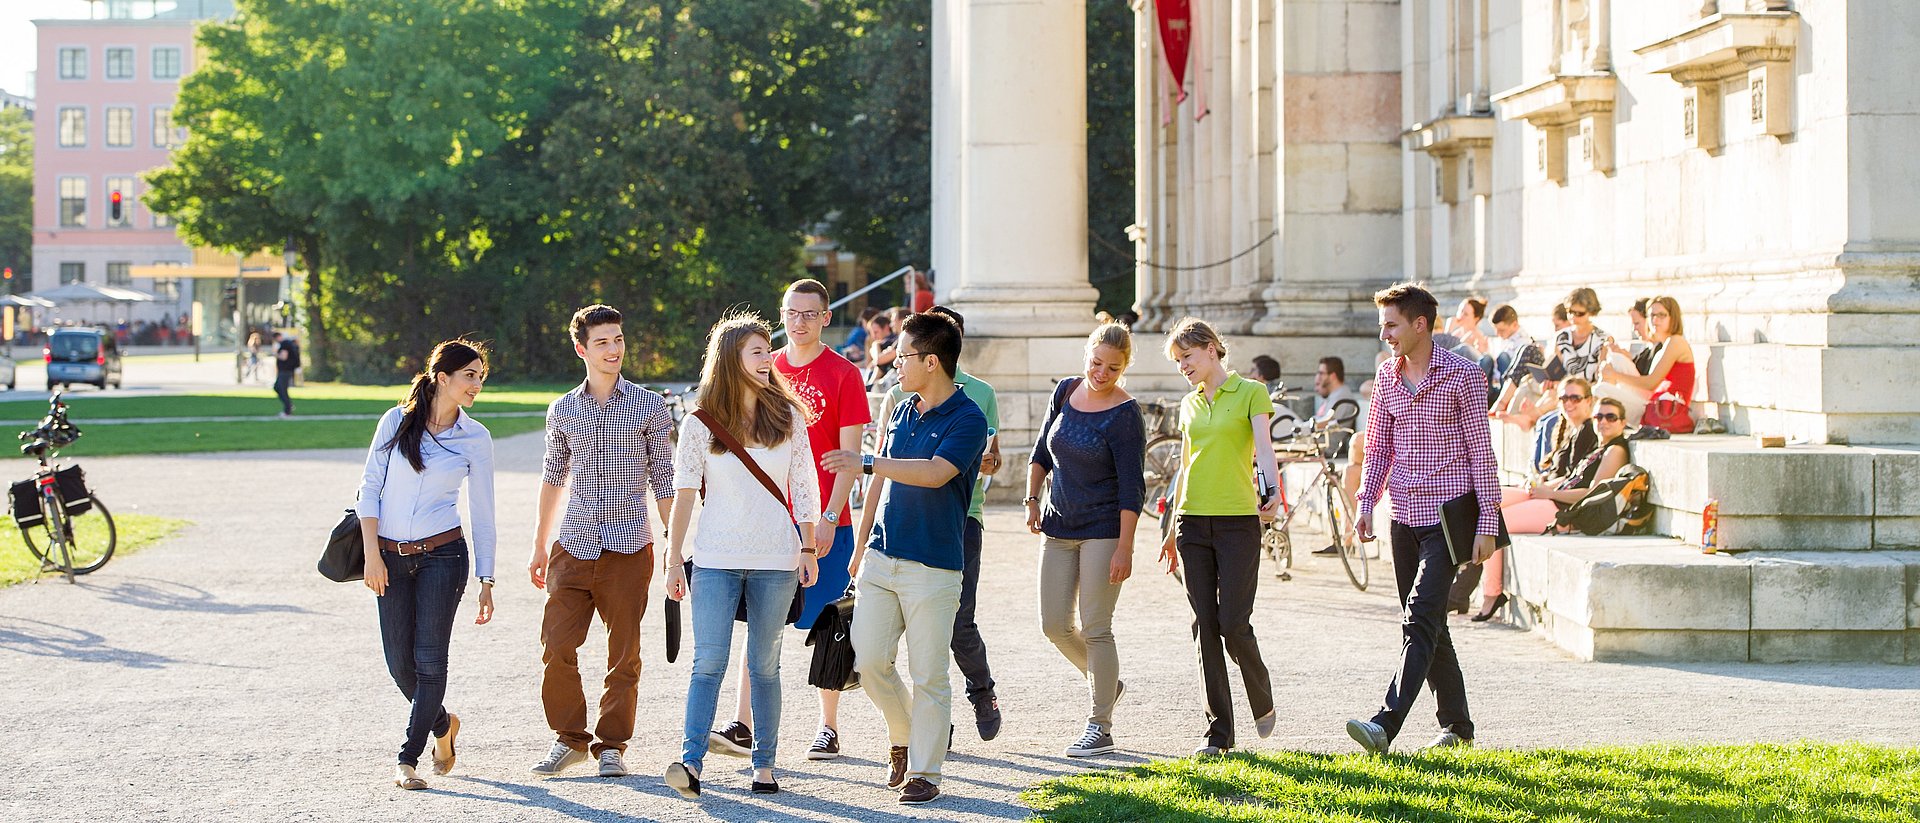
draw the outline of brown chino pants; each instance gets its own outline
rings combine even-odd
[[[640,656],[640,623],[645,610],[653,565],[652,545],[630,555],[605,550],[597,560],[580,560],[555,543],[551,550],[546,589],[548,594],[541,630],[544,670],[542,697],[546,718],[559,741],[576,750],[589,750],[596,759],[605,748],[623,752],[634,730],[638,682],[642,666]],[[596,609],[608,631],[608,669],[599,706],[599,719],[593,734],[587,732],[587,706],[578,667],[578,650],[585,640]]]

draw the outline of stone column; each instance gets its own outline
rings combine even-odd
[[[938,0],[935,4],[934,122],[936,137],[934,156],[934,265],[952,304],[966,316],[972,336],[1085,334],[1097,295],[1088,282],[1084,0],[1036,0],[1019,4],[987,0]]]

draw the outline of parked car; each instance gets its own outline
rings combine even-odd
[[[106,330],[97,328],[64,328],[54,330],[49,336],[44,353],[47,371],[48,390],[75,384],[90,384],[105,390],[110,383],[115,388],[122,386],[122,359],[120,347],[112,334]]]

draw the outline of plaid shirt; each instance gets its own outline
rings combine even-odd
[[[1476,492],[1481,506],[1476,534],[1497,535],[1500,499],[1488,417],[1487,379],[1479,367],[1453,352],[1434,346],[1427,375],[1411,394],[1400,376],[1404,358],[1386,360],[1377,373],[1374,395],[1367,421],[1363,480],[1358,498],[1362,518],[1370,518],[1385,485],[1393,500],[1395,521],[1414,527],[1438,524],[1441,504],[1470,491]]]
[[[632,555],[654,542],[647,505],[649,484],[656,499],[673,497],[672,420],[663,398],[620,377],[604,407],[587,393],[585,383],[553,401],[547,414],[543,482],[568,488],[567,503],[558,541],[573,557],[591,561],[606,551]]]

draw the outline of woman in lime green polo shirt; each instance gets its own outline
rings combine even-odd
[[[1234,748],[1233,706],[1225,659],[1229,656],[1240,666],[1258,736],[1268,738],[1276,722],[1270,678],[1250,622],[1257,584],[1261,531],[1280,506],[1272,487],[1277,474],[1271,440],[1265,435],[1274,407],[1263,385],[1226,370],[1227,345],[1207,322],[1189,317],[1178,322],[1167,337],[1166,351],[1194,390],[1183,398],[1180,419],[1183,441],[1182,466],[1173,498],[1177,503],[1177,522],[1161,551],[1170,571],[1185,564],[1184,583],[1194,615],[1193,631],[1202,670],[1208,726],[1197,754],[1222,754]],[[1255,463],[1265,479],[1265,490],[1256,486]]]

